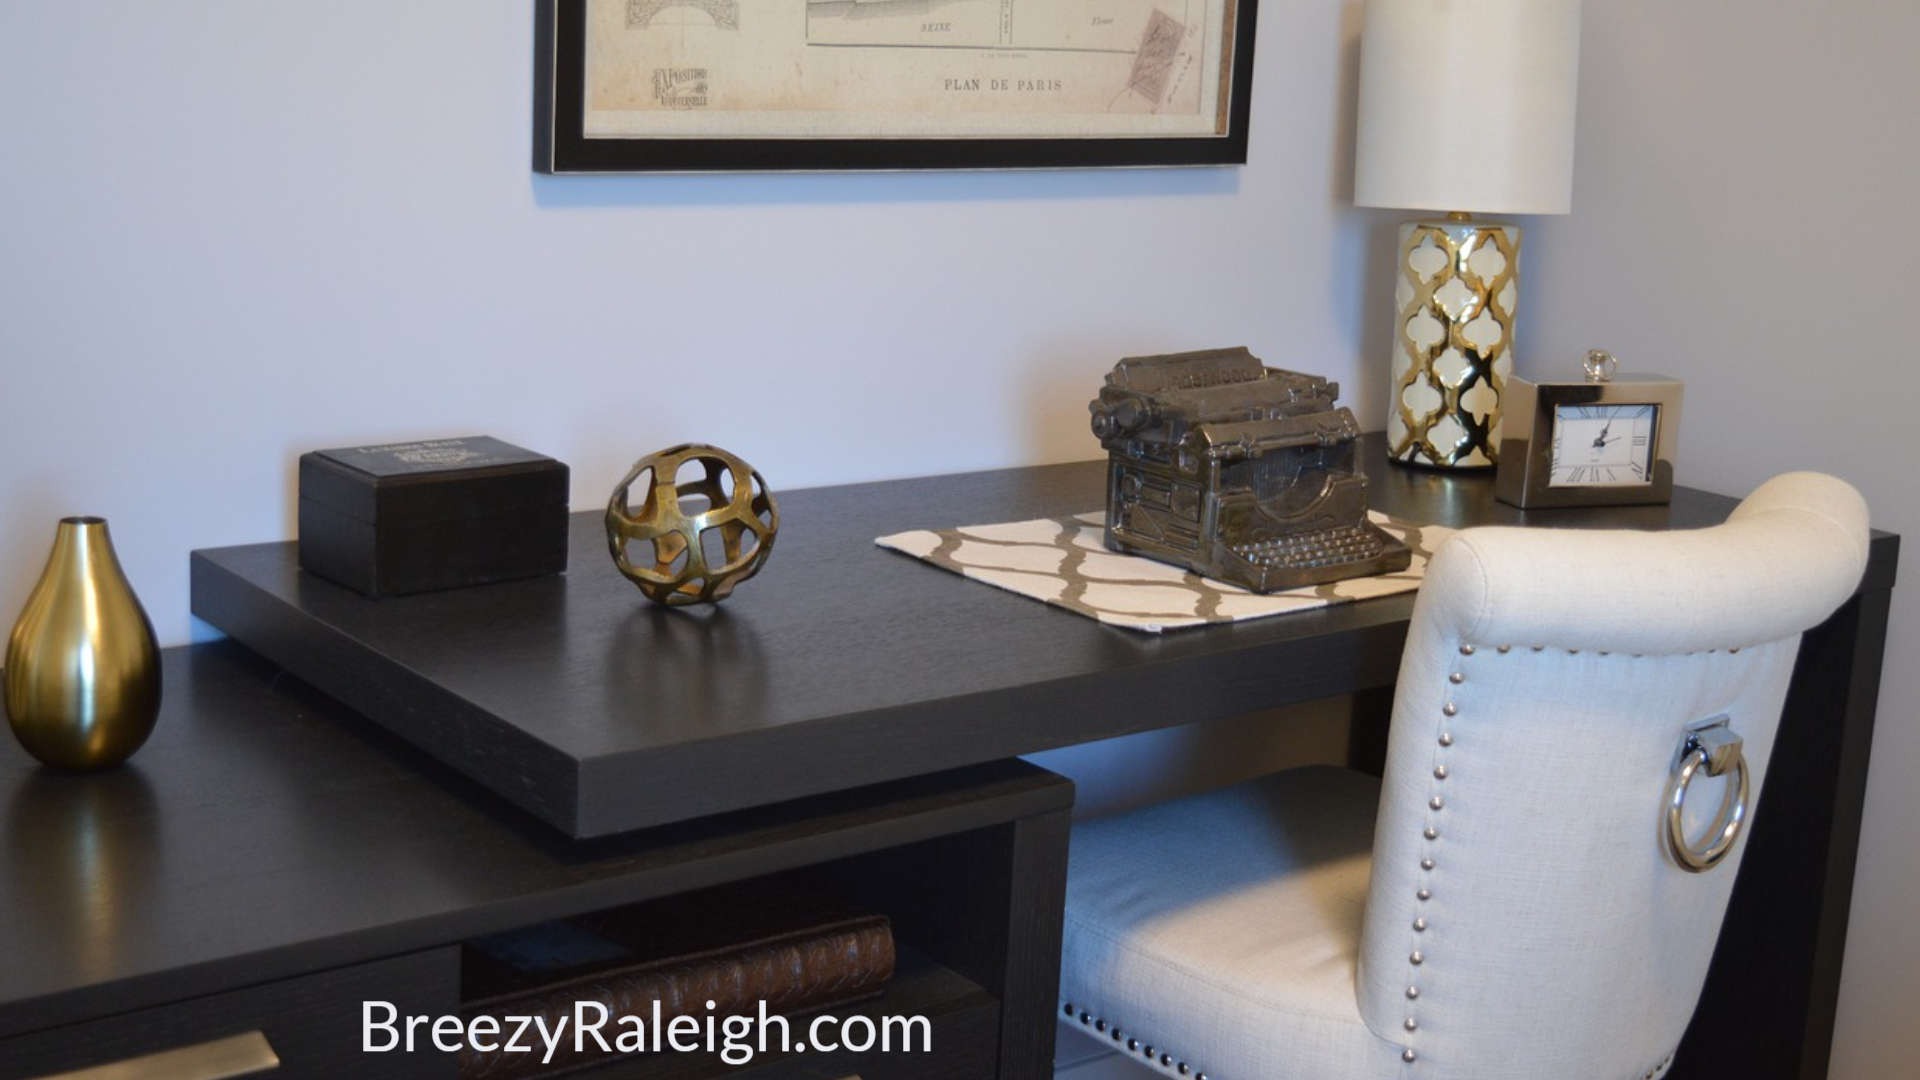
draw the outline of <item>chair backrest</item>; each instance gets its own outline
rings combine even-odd
[[[1356,987],[1362,1015],[1373,1032],[1413,1052],[1407,1076],[1480,1080],[1633,1080],[1658,1073],[1675,1049],[1698,1001],[1745,841],[1707,872],[1687,872],[1666,847],[1663,799],[1689,729],[1720,716],[1743,741],[1753,799],[1758,800],[1801,633],[1826,619],[1857,587],[1867,555],[1867,513],[1859,493],[1833,477],[1796,472],[1768,481],[1716,528],[1665,532],[1490,528],[1462,531],[1435,555],[1418,598],[1397,685]],[[1696,778],[1683,804],[1692,838],[1711,829],[1733,769],[1714,779]]]

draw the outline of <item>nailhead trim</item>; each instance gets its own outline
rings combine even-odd
[[[1161,1067],[1172,1069],[1180,1076],[1194,1075],[1195,1080],[1206,1080],[1208,1073],[1195,1071],[1188,1062],[1176,1060],[1171,1053],[1159,1051],[1152,1045],[1142,1045],[1137,1038],[1125,1038],[1125,1048],[1129,1053],[1138,1052],[1150,1064],[1157,1062]],[[1104,1017],[1097,1017],[1085,1009],[1077,1013],[1081,1025],[1102,1032],[1109,1032],[1114,1043],[1120,1043],[1123,1038],[1123,1029],[1117,1024],[1110,1025]],[[1062,1013],[1071,1019],[1075,1016],[1075,1006],[1070,1002],[1062,1002]]]
[[[1671,1064],[1672,1054],[1644,1074],[1641,1080],[1651,1080]],[[1455,741],[1451,730],[1441,730],[1437,740],[1442,749],[1450,748]],[[1420,967],[1425,961],[1423,950],[1415,949],[1408,954],[1409,965]],[[1449,775],[1446,763],[1437,763],[1433,771],[1435,781],[1444,781]],[[1448,699],[1442,706],[1443,715],[1450,718],[1458,715],[1458,704]],[[1444,809],[1444,799],[1436,793],[1429,800],[1429,809],[1436,813]],[[1428,926],[1425,916],[1416,916],[1411,926],[1416,933],[1424,933]],[[1402,1052],[1402,1061],[1412,1065],[1417,1059],[1416,1051],[1409,1045]],[[1465,679],[1464,671],[1453,671],[1447,679],[1451,685],[1462,685]],[[1422,831],[1427,841],[1438,840],[1438,829],[1429,823]],[[1458,649],[1461,656],[1470,657],[1476,654],[1476,646],[1463,642]],[[1405,1029],[1410,1033],[1418,1030],[1417,1018],[1409,1014],[1404,1023]],[[1408,1000],[1418,1000],[1419,994],[1418,985],[1410,983],[1405,991]],[[1421,903],[1431,899],[1431,890],[1423,885],[1415,893]],[[1430,872],[1435,868],[1435,862],[1430,856],[1421,858],[1421,871]],[[1495,650],[1503,656],[1511,651],[1511,645],[1498,645]],[[1544,646],[1536,645],[1531,647],[1534,652],[1544,651]],[[1578,655],[1579,649],[1568,649],[1569,655]],[[1607,656],[1608,652],[1602,651],[1598,655]],[[1729,651],[1738,653],[1738,647]]]
[[[1451,728],[1442,728],[1436,738],[1441,752],[1450,749],[1455,741]],[[1450,774],[1446,761],[1435,761],[1432,771],[1433,781],[1437,783],[1445,781]],[[1441,813],[1446,805],[1444,797],[1436,791],[1429,798],[1428,807],[1431,814]],[[1431,883],[1424,881],[1418,885],[1415,895],[1418,902],[1424,904],[1432,899]],[[1409,969],[1419,969],[1425,962],[1424,952],[1416,947],[1408,953]],[[1441,712],[1444,717],[1453,718],[1459,715],[1459,703],[1449,698],[1443,700]],[[1437,841],[1439,834],[1437,826],[1431,817],[1421,833],[1428,842]],[[1428,922],[1424,914],[1417,914],[1411,924],[1414,934],[1424,934],[1428,928]],[[1453,686],[1463,685],[1466,679],[1464,670],[1454,670],[1448,674],[1448,683]],[[1404,994],[1409,1001],[1417,1001],[1420,995],[1419,984],[1409,981]],[[1413,1046],[1403,1046],[1402,1061],[1410,1065],[1417,1061],[1418,1055]],[[1460,643],[1457,650],[1462,658],[1475,656],[1478,647],[1470,643]],[[1430,875],[1437,864],[1432,856],[1424,856],[1420,861],[1420,870]],[[1418,1030],[1418,1017],[1410,1013],[1404,1020],[1404,1029],[1411,1034]],[[1509,646],[1498,646],[1498,652],[1506,653]]]

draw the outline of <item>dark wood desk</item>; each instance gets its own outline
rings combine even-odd
[[[870,544],[889,531],[1086,511],[1100,504],[1102,467],[1091,463],[792,492],[782,499],[783,531],[769,569],[715,613],[689,618],[648,609],[606,563],[596,514],[576,517],[572,572],[558,578],[369,605],[297,573],[289,545],[263,545],[195,554],[194,610],[279,664],[475,778],[471,785],[385,741],[356,719],[338,721],[384,758],[408,762],[389,779],[413,800],[448,799],[472,813],[423,819],[405,844],[348,812],[345,825],[307,824],[316,847],[341,828],[347,851],[371,843],[377,873],[410,859],[460,861],[505,837],[544,852],[518,880],[543,901],[501,906],[486,874],[436,897],[443,925],[365,913],[383,901],[369,883],[352,954],[362,960],[448,942],[522,915],[588,909],[568,877],[587,856],[503,806],[502,798],[560,829],[586,835],[697,818],[688,828],[713,828],[712,815],[806,813],[813,800],[1069,744],[1347,693],[1378,705],[1396,672],[1412,598],[1399,597],[1160,637],[1123,632],[940,572]],[[1825,1074],[1897,538],[1876,533],[1869,570],[1857,597],[1808,638],[1708,991],[1674,1076],[1813,1077]],[[1004,808],[992,863],[1004,880],[971,907],[999,906],[999,937],[969,977],[1000,999],[1000,1077],[1044,1077],[1058,922],[1059,809]],[[217,992],[257,969],[205,942],[201,924],[178,952],[129,964],[132,935],[78,935],[29,982],[0,972],[0,1034],[134,1006],[107,990],[132,978],[150,1001]],[[1371,441],[1374,505],[1403,517],[1460,526],[1488,522],[1664,529],[1721,521],[1735,501],[1683,489],[1670,507],[1522,513],[1492,500],[1490,480],[1387,468],[1377,439]],[[252,783],[251,774],[304,775],[299,745],[263,746],[233,774],[205,765],[208,785]],[[145,873],[188,882],[218,912],[217,859],[189,860],[164,847]],[[39,907],[85,905],[82,891],[56,882],[49,893],[0,892],[9,924]],[[224,850],[248,850],[244,805],[207,812],[235,832]],[[261,978],[346,959],[294,950]],[[653,858],[648,834],[588,843],[633,844],[616,859]],[[521,736],[488,740],[489,718],[513,717]],[[151,812],[163,818],[192,791],[184,782]],[[1016,896],[1028,925],[1013,933],[1004,906]],[[324,913],[296,907],[282,935]],[[0,774],[8,789],[29,782],[24,768]],[[136,768],[163,754],[165,728]],[[220,735],[192,753],[220,758]],[[571,776],[577,798],[552,798]]]
[[[447,1016],[459,1009],[459,942],[541,922],[732,882],[788,882],[800,875],[891,915],[906,957],[884,997],[858,1007],[868,1015],[928,1015],[937,1054],[874,1061],[829,1054],[758,1059],[747,1071],[720,1070],[711,1061],[649,1062],[674,1080],[724,1075],[762,1080],[837,1080],[855,1071],[874,1080],[969,1080],[990,1075],[1031,1076],[1051,1052],[1054,967],[1009,960],[1056,952],[1071,783],[1028,764],[1006,760],[586,843],[570,842],[231,642],[164,651],[166,702],[153,739],[125,769],[89,777],[42,770],[8,738],[0,748],[0,1077],[35,1076],[261,1030],[293,1077],[452,1076],[452,1060],[432,1054],[361,1055],[361,1001],[390,1000],[405,1015]],[[938,903],[902,898],[917,883],[939,893]],[[1008,1026],[1005,1013],[1038,1021]]]
[[[373,602],[300,571],[292,542],[195,552],[191,568],[194,613],[570,835],[594,836],[1151,729],[1392,685],[1413,594],[1233,625],[1154,636],[1121,631],[943,573],[872,544],[875,536],[917,528],[1003,521],[1099,509],[1105,488],[1100,464],[1084,463],[792,492],[782,498],[783,527],[767,570],[720,607],[690,614],[645,605],[609,562],[599,513],[575,514],[567,575]],[[1414,521],[1666,528],[1718,523],[1735,502],[1683,489],[1671,506],[1522,513],[1493,500],[1491,480],[1387,467],[1381,440],[1370,438],[1376,506]],[[1868,589],[1891,585],[1894,537],[1879,540]]]

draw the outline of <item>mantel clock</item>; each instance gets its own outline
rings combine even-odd
[[[1496,495],[1501,501],[1525,508],[1669,503],[1672,494],[1674,449],[1683,387],[1679,381],[1659,375],[1616,375],[1617,362],[1611,354],[1596,349],[1587,355],[1584,380],[1558,382],[1509,377],[1506,394],[1507,412],[1496,477]]]

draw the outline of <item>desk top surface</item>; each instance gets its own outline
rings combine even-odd
[[[781,497],[782,531],[767,567],[718,608],[668,611],[648,602],[610,565],[598,512],[573,515],[569,571],[563,576],[373,601],[301,572],[292,542],[195,553],[194,611],[291,671],[575,837],[598,835],[1392,683],[1413,598],[1410,594],[1225,626],[1148,635],[1117,629],[958,577],[873,545],[874,537],[900,531],[1085,512],[1103,505],[1104,462],[1082,463],[794,491]],[[1680,488],[1669,506],[1522,512],[1493,499],[1491,474],[1449,474],[1389,466],[1380,436],[1365,439],[1372,506],[1407,519],[1456,526],[1503,523],[1659,529],[1721,522],[1736,500]],[[1891,579],[1891,549],[1876,552],[1876,569]]]

